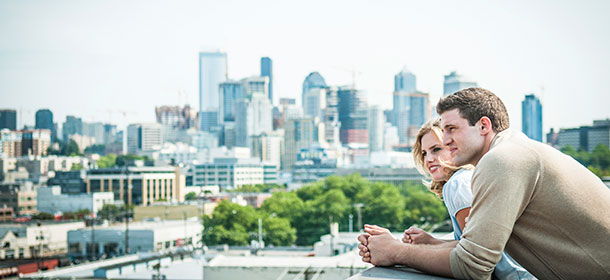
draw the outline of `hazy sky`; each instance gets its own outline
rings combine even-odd
[[[499,95],[507,105],[513,128],[521,129],[521,103],[525,94],[534,93],[542,97],[545,134],[549,128],[571,127],[590,124],[592,120],[610,117],[610,1],[506,1],[502,3],[487,1],[251,1],[66,1],[0,1],[0,108],[13,108],[19,111],[19,124],[33,124],[36,109],[49,108],[54,112],[56,122],[63,122],[68,114],[80,116],[86,121],[109,121],[123,125],[128,123],[154,121],[154,107],[159,105],[198,104],[198,51],[220,49],[228,53],[229,76],[234,79],[259,74],[260,56],[270,56],[274,63],[274,93],[277,102],[280,96],[300,99],[302,81],[310,71],[319,71],[331,85],[352,84],[352,69],[357,70],[356,86],[368,93],[369,102],[391,108],[394,75],[405,66],[417,75],[417,89],[430,93],[435,104],[442,92],[443,75],[456,70]]]

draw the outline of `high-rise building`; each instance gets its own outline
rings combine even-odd
[[[284,150],[284,154],[282,158],[282,170],[290,170],[297,159],[297,155],[300,149],[309,147],[313,143],[318,143],[319,135],[319,129],[313,118],[307,117],[300,118],[288,119],[285,124],[284,141],[285,145]]]
[[[271,104],[273,104],[273,77],[272,60],[268,57],[262,57],[261,60],[261,72],[260,76],[267,77],[269,81],[269,88],[268,97]]]
[[[236,111],[241,113],[236,114],[235,127],[235,141],[236,146],[245,147],[251,147],[252,139],[253,136],[259,135],[264,132],[271,132],[273,128],[272,111],[273,107],[264,93],[255,91],[247,98],[243,98],[235,103],[235,107]]]
[[[325,128],[325,142],[329,143],[333,145],[340,145],[340,130],[341,124],[339,121],[338,105],[339,101],[338,96],[338,91],[336,87],[331,87],[326,90],[326,106],[324,109],[322,121],[323,121]]]
[[[405,144],[412,144],[413,140],[418,130],[430,117],[429,98],[429,94],[416,91],[412,92],[396,91],[393,93],[395,125],[398,130],[399,142]]]
[[[240,81],[242,85],[243,91],[245,97],[249,98],[255,93],[261,94],[266,97],[268,96],[269,86],[269,80],[267,77],[254,76],[245,78]]]
[[[399,91],[406,92],[408,93],[416,91],[416,76],[405,67],[399,73],[394,76],[394,91],[398,92]]]
[[[97,144],[104,144],[104,124],[100,122],[92,123],[85,123],[84,121],[83,126],[83,131],[82,135],[87,136],[88,136],[94,139],[94,143]]]
[[[72,116],[67,116],[62,128],[62,137],[63,141],[68,141],[70,135],[76,134],[83,135],[83,123],[81,118],[79,118]]]
[[[281,130],[279,131],[274,131],[269,133],[265,132],[257,136],[254,136],[252,140],[252,156],[257,158],[264,162],[273,162],[277,167],[281,166],[281,155],[283,154],[284,142],[284,136]]]
[[[326,83],[323,77],[317,72],[311,72],[305,79],[303,83],[302,98],[301,106],[302,104],[302,107],[305,103],[304,98],[305,100],[305,94],[310,90],[314,88],[323,88],[327,87]]]
[[[227,57],[226,53],[218,52],[199,52],[199,84],[200,112],[219,112],[219,85],[227,79]],[[214,117],[211,114],[200,114],[200,128],[204,130],[204,124],[212,123],[212,121],[206,118]],[[205,128],[209,131],[209,126]]]
[[[35,119],[35,128],[38,129],[47,129],[51,131],[51,138],[52,142],[55,142],[57,137],[56,132],[55,126],[53,120],[53,116],[52,112],[48,109],[41,109],[36,112]]]
[[[148,151],[155,150],[160,148],[163,142],[162,135],[162,125],[157,123],[140,123],[136,124],[130,124],[127,128],[127,152],[130,154],[136,154],[142,151]]]
[[[314,88],[306,92],[303,101],[304,101],[303,106],[304,115],[309,116],[313,118],[317,118],[322,121],[324,117],[324,111],[327,105],[326,103],[326,99],[328,88]]]
[[[20,157],[22,154],[22,132],[13,130],[5,129],[0,129],[0,158]]]
[[[33,130],[22,130],[22,142],[21,146],[22,150],[22,155],[26,155],[43,156],[47,154],[47,150],[51,144],[51,131],[47,129],[35,129]]]
[[[453,93],[466,88],[478,87],[477,83],[469,80],[464,77],[460,75],[455,71],[454,71],[449,74],[444,76],[444,87],[443,92],[444,96],[446,96]]]
[[[175,106],[164,106],[156,107],[155,111],[157,123],[161,124],[163,127],[163,138],[165,142],[181,142],[185,136],[185,131],[190,128],[196,126],[197,120],[197,111],[193,109],[188,105],[186,105],[182,108]]]
[[[349,87],[340,87],[338,90],[338,117],[341,125],[340,132],[340,140],[342,144],[359,143],[369,143],[367,127],[368,125],[367,118],[367,107],[366,100],[360,91]]]
[[[538,97],[533,94],[524,96],[526,97],[522,102],[522,131],[530,138],[534,140],[542,142],[543,127],[542,118],[542,106]]]
[[[383,111],[378,105],[374,105],[369,107],[368,114],[368,121],[369,143],[369,150],[372,152],[376,151],[380,151],[383,149],[384,129],[385,120],[384,119]]]
[[[237,81],[229,80],[224,82],[219,85],[220,89],[220,105],[219,111],[220,119],[219,117],[220,123],[235,121],[235,113],[234,108],[235,102],[244,98],[245,97],[242,83]]]
[[[17,115],[16,110],[8,109],[3,109],[1,110],[0,111],[0,129],[5,129],[16,130],[17,128]]]

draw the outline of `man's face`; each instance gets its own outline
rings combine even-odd
[[[451,110],[441,114],[441,126],[444,133],[443,140],[443,144],[448,147],[453,159],[453,164],[456,166],[460,166],[468,164],[476,165],[476,164],[483,154],[484,144],[485,137],[479,131],[480,122],[477,122],[474,126],[470,126],[467,119],[463,118],[460,114],[458,109]]]

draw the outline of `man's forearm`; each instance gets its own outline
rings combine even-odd
[[[452,250],[456,245],[457,241],[453,242],[446,242],[435,245],[419,245],[403,244],[399,250],[397,250],[394,260],[395,260],[396,264],[401,264],[429,273],[449,277],[453,277],[451,270],[449,258]]]

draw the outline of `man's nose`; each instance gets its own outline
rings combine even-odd
[[[443,144],[446,145],[450,144],[451,142],[451,137],[447,134],[449,133],[445,133],[443,136]]]

